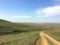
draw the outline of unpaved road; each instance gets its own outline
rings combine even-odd
[[[57,40],[56,40],[50,36],[46,34],[44,32],[40,32],[39,36],[41,37],[36,42],[39,42],[40,39],[40,44],[38,44],[36,43],[36,45],[51,45],[49,44],[49,41],[52,43],[52,45],[60,45],[60,42],[57,41]],[[49,39],[47,40],[47,39]],[[50,40],[48,41],[48,40]]]
[[[48,45],[48,41],[47,41],[46,37],[44,37],[42,33],[40,33],[41,43],[41,45]]]

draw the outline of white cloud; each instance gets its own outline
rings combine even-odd
[[[31,18],[31,16],[10,16],[4,15],[0,15],[0,19],[4,19],[12,22],[15,22],[19,20],[23,20]]]
[[[56,3],[60,2],[60,0],[51,0],[51,2],[55,2]]]
[[[60,0],[54,0],[52,1],[59,2]]]
[[[60,5],[60,0],[51,0],[51,2],[55,5]]]
[[[35,11],[35,14],[43,17],[44,16],[53,16],[60,15],[60,6],[50,6],[52,7],[48,7],[41,9],[39,9]]]
[[[13,16],[13,18],[30,18],[32,16]]]
[[[0,15],[0,19],[7,19],[11,18],[15,19],[20,18],[30,18],[32,16],[9,16],[5,15],[4,17],[4,15]]]
[[[0,15],[0,19],[9,19],[11,17],[8,16]]]
[[[14,19],[10,16],[4,15],[0,15],[0,19],[9,20],[7,21],[12,21],[12,23]]]

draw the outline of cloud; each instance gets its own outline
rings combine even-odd
[[[32,16],[13,16],[13,18],[30,18]]]
[[[5,15],[4,17],[4,15],[0,15],[0,19],[4,19],[12,22],[15,22],[19,20],[23,20],[31,18],[31,16],[9,16]]]
[[[60,5],[56,6],[53,6],[40,9],[35,10],[35,14],[39,16],[43,17],[46,16],[44,17],[49,16],[53,16],[60,15]]]
[[[13,23],[14,18],[13,20],[12,16],[2,15],[0,15],[0,19],[9,20],[7,21],[12,21]]]
[[[58,2],[56,3],[60,2],[60,0],[51,0],[51,2],[56,2],[54,3]]]
[[[60,0],[53,0],[51,1],[59,2]]]
[[[5,15],[4,17],[4,15],[0,15],[0,19],[8,19],[12,17],[10,17]]]
[[[60,5],[60,0],[51,0],[51,1],[53,4],[54,5]]]
[[[4,19],[13,18],[17,19],[18,18],[30,18],[32,16],[9,16],[5,15],[4,17],[4,15],[0,15],[0,19]]]

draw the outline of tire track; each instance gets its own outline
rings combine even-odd
[[[36,44],[38,42],[39,39],[41,41],[41,44],[40,45],[49,45],[49,41],[51,41],[52,42],[52,45],[60,45],[60,42],[57,41],[57,40],[55,40],[55,39],[44,33],[44,32],[40,32],[39,37],[35,40],[34,45],[38,45]],[[47,40],[47,39],[49,39]],[[48,41],[48,40],[50,40]]]
[[[52,43],[54,45],[60,45],[60,42],[59,42],[53,38],[48,35],[44,33],[42,34],[49,39]]]

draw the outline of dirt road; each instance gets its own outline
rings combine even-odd
[[[41,45],[48,45],[48,41],[47,40],[45,36],[44,38],[42,31],[40,34],[41,41]]]
[[[39,38],[36,42],[39,42],[38,40],[40,40],[40,44],[39,45],[51,45],[49,44],[49,41],[52,43],[52,45],[60,45],[60,42],[51,37],[52,37],[46,34],[44,32],[40,32],[39,36],[41,37]],[[47,40],[47,39],[49,39]],[[50,40],[48,41],[48,40]],[[36,45],[38,45],[36,44]]]

